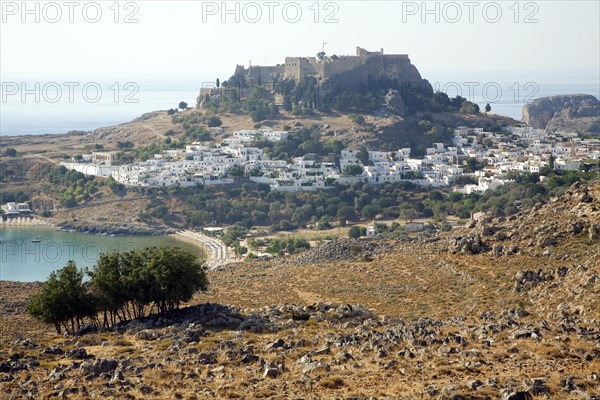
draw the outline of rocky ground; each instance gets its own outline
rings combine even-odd
[[[390,251],[392,247],[389,243],[374,241],[369,241],[347,238],[338,238],[303,252],[299,255],[284,261],[293,265],[312,264],[316,264],[348,260],[362,260],[366,261],[371,260],[376,256]]]
[[[329,243],[288,260],[240,264],[209,272],[211,287],[207,293],[198,294],[186,308],[161,318],[132,321],[109,331],[92,332],[72,337],[59,336],[22,313],[26,299],[38,288],[35,284],[1,283],[0,398],[60,398],[201,399],[224,398],[333,399],[600,399],[600,241],[596,233],[600,208],[600,183],[588,187],[575,185],[562,197],[506,220],[483,219],[462,230],[407,240],[386,242],[341,240]]]

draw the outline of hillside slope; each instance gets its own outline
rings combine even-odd
[[[600,397],[600,238],[596,235],[600,208],[600,181],[587,186],[574,184],[563,196],[505,220],[484,219],[461,230],[395,242],[339,241],[325,243],[298,256],[268,262],[235,265],[210,273],[211,289],[196,296],[189,307],[160,319],[129,322],[114,332],[99,332],[73,338],[58,337],[22,313],[26,295],[2,310],[0,352],[0,390],[6,398],[66,396],[70,398],[107,397],[150,399],[169,398],[201,399],[216,398],[497,399],[594,399]],[[13,291],[33,293],[35,285],[0,284],[0,296],[11,299]],[[511,251],[498,250],[499,244]]]

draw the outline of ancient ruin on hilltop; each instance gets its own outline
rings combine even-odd
[[[244,78],[246,83],[267,84],[284,79],[292,78],[298,82],[308,77],[316,78],[318,82],[334,82],[339,87],[350,89],[361,89],[375,86],[380,87],[400,89],[404,85],[410,84],[421,89],[431,90],[431,84],[422,78],[417,69],[411,62],[407,54],[385,54],[383,48],[373,53],[357,46],[355,55],[349,55],[339,56],[335,55],[327,56],[322,53],[316,57],[286,57],[284,63],[273,66],[247,66],[237,65],[234,76],[240,76]]]
[[[293,78],[298,81],[307,76],[314,76],[322,79],[326,79],[341,73],[347,72],[365,65],[370,59],[375,58],[382,57],[388,60],[399,63],[410,62],[407,54],[394,54],[388,55],[384,54],[384,48],[377,51],[371,52],[357,46],[356,51],[356,55],[340,56],[335,55],[319,57],[285,57],[285,64],[279,64],[275,66],[253,66],[251,65],[247,68],[241,65],[237,65],[235,73],[243,75],[248,81],[259,82],[266,82],[278,77],[289,78]]]

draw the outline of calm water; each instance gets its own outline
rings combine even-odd
[[[89,130],[127,122],[147,112],[177,107],[180,101],[185,101],[190,106],[195,106],[199,88],[212,85],[217,74],[202,76],[182,76],[169,81],[153,78],[135,79],[131,77],[112,78],[104,77],[67,77],[53,76],[35,80],[30,77],[3,77],[3,82],[25,83],[25,89],[35,91],[24,96],[19,87],[15,95],[4,95],[0,109],[0,135],[18,135],[63,133],[73,130]],[[421,75],[429,80],[435,89],[445,92],[452,97],[460,95],[479,104],[482,110],[489,101],[493,113],[521,119],[523,106],[537,98],[561,94],[587,93],[600,98],[600,71],[588,69],[551,71],[439,71],[420,68]],[[73,89],[73,99],[69,98],[70,89],[63,82],[75,82],[79,85]],[[89,84],[94,84],[85,93],[82,88]],[[99,87],[101,94],[96,93],[94,87]],[[35,90],[35,83],[40,85],[39,90]],[[127,86],[131,82],[134,86]]]
[[[75,130],[86,131],[128,122],[148,112],[176,108],[182,100],[191,107],[195,106],[200,87],[213,83],[215,78],[186,77],[167,82],[144,78],[93,76],[79,77],[50,76],[42,78],[3,76],[3,88],[11,89],[1,93],[2,103],[0,110],[0,135],[34,135],[64,133]]]
[[[62,268],[70,260],[74,260],[80,268],[94,266],[101,252],[124,251],[149,247],[164,247],[175,246],[187,249],[201,256],[203,255],[201,248],[168,236],[156,237],[126,236],[117,236],[113,237],[71,232],[56,231],[51,228],[10,227],[0,227],[0,235],[2,242],[0,246],[0,280],[21,281],[44,281],[52,271]],[[37,243],[31,242],[37,235],[42,240]]]
[[[490,103],[493,113],[508,116],[521,121],[523,106],[538,98],[550,96],[569,94],[590,94],[600,99],[600,71],[592,69],[579,69],[577,70],[554,70],[534,71],[530,70],[516,71],[480,71],[476,72],[462,71],[422,71],[422,75],[429,80],[435,90],[442,91],[452,97],[460,95],[478,104],[483,112],[486,103]]]

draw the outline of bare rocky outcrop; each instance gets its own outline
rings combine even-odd
[[[385,105],[391,112],[402,114],[404,111],[404,103],[401,96],[399,91],[394,89],[389,89],[385,97]]]
[[[366,261],[372,260],[375,256],[391,251],[390,245],[377,241],[373,241],[345,238],[338,238],[331,241],[323,243],[312,249],[303,252],[298,256],[289,261],[294,265],[311,264],[315,264],[347,260]]]
[[[563,95],[540,98],[524,106],[523,111],[523,122],[534,128],[541,129],[545,129],[551,132],[557,132],[561,131],[600,134],[600,101],[592,95],[580,94],[573,95]]]
[[[366,85],[381,85],[377,82],[386,82],[387,89],[394,89],[406,93],[433,93],[432,85],[425,79],[423,79],[415,65],[413,65],[408,57],[372,56],[363,64],[355,68],[333,75],[327,79],[328,84],[336,89],[345,90],[360,89]]]
[[[474,254],[491,251],[491,254],[496,256],[517,254],[522,252],[537,253],[549,255],[559,244],[569,238],[578,237],[585,239],[591,244],[600,238],[600,182],[596,182],[586,185],[576,182],[562,196],[553,198],[546,204],[538,203],[531,209],[508,217],[492,218],[488,216],[472,221],[468,227],[470,231],[465,235],[453,235],[449,238],[448,249],[449,253]]]

